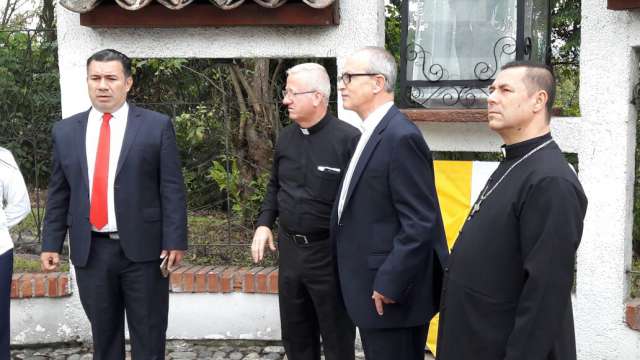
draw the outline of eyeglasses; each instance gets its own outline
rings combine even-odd
[[[347,85],[351,82],[353,77],[362,76],[377,76],[382,74],[376,73],[352,73],[354,74],[348,73],[344,73],[339,76],[338,80],[340,80],[346,85]]]
[[[296,92],[288,90],[284,89],[286,90],[282,90],[282,93],[283,99],[288,97],[292,97],[297,95],[314,93],[318,91],[316,90],[312,90],[300,92]]]

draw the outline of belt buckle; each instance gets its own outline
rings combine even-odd
[[[108,233],[109,240],[110,239],[115,240],[119,240],[120,238],[119,239],[119,234],[116,232],[111,232],[113,233]]]
[[[296,243],[300,245],[308,245],[309,243],[307,236],[305,235],[298,234],[294,234],[293,236]]]

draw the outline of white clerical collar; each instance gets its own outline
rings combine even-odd
[[[378,125],[389,110],[393,105],[393,101],[389,101],[381,105],[370,114],[363,122],[363,132],[372,132]]]

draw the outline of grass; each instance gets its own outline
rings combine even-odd
[[[41,263],[39,258],[37,255],[23,254],[15,254],[14,258],[13,273],[26,272],[41,272]],[[64,272],[69,272],[69,263],[63,260],[59,267],[59,271]]]
[[[188,219],[189,235],[189,249],[185,258],[186,262],[197,265],[226,265],[253,266],[250,250],[254,230],[251,225],[246,226],[237,219],[228,220],[225,213],[214,213],[207,215],[190,215]],[[268,251],[265,258],[259,265],[264,266],[274,266],[277,262],[277,254]]]

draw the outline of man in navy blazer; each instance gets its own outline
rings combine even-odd
[[[393,93],[396,76],[396,65],[393,56],[381,48],[369,47],[360,50],[348,57],[344,65],[339,88],[345,109],[354,110],[363,120],[363,132],[342,182],[332,216],[332,235],[335,242],[341,290],[348,313],[359,328],[366,359],[423,359],[428,323],[438,309],[443,269],[448,256],[440,211],[435,189],[432,157],[421,132],[393,104]]]
[[[167,257],[169,269],[180,262],[187,247],[186,226],[187,221],[184,185],[173,126],[168,116],[127,104],[126,98],[132,83],[130,58],[119,52],[107,48],[93,55],[87,61],[87,84],[92,105],[91,109],[58,122],[53,127],[53,161],[44,224],[41,260],[44,270],[55,271],[67,232],[70,240],[70,256],[75,269],[81,303],[91,324],[95,359],[125,359],[124,317],[126,313],[130,335],[132,359],[164,359],[168,309],[168,279],[160,271],[161,258]]]

